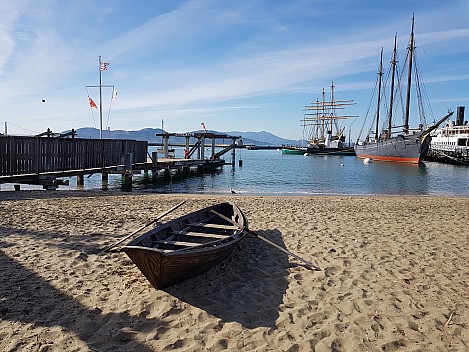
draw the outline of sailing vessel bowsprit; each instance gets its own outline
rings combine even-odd
[[[385,99],[384,91],[382,87],[383,66],[382,61],[382,50],[378,76],[377,91],[377,107],[374,120],[364,138],[361,138],[362,130],[355,144],[354,148],[357,156],[361,158],[370,158],[376,160],[412,163],[421,163],[428,151],[431,137],[430,132],[437,128],[440,124],[454,113],[450,112],[434,124],[426,125],[424,106],[422,101],[421,86],[418,78],[417,65],[414,65],[415,55],[414,28],[414,16],[412,18],[411,34],[403,71],[400,76],[397,72],[397,37],[395,37],[393,55],[391,62],[390,79],[390,95],[387,115],[383,124],[380,120],[380,107]],[[410,128],[409,121],[412,79],[413,75],[417,78],[415,85],[417,92],[418,106],[420,114],[420,124],[415,128]],[[403,100],[401,95],[397,95],[400,99],[395,99],[395,94],[402,92],[398,89],[404,85],[403,79],[407,79],[406,90],[403,123],[402,125],[394,125],[394,113],[397,109],[394,105]],[[408,76],[404,75],[406,68]]]

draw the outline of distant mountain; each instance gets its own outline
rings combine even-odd
[[[244,145],[248,145],[252,144],[257,145],[268,145],[279,146],[285,144],[297,145],[302,142],[299,140],[291,140],[282,138],[265,131],[257,132],[243,132],[237,131],[223,132],[210,130],[209,132],[241,137]],[[162,134],[162,129],[156,128],[147,128],[136,131],[116,130],[106,131],[108,130],[103,131],[103,137],[113,139],[127,139],[145,141],[152,143],[161,143],[162,141],[161,137],[157,137],[156,134]],[[99,130],[95,128],[80,128],[76,130],[78,138],[84,138],[99,139]],[[185,143],[184,137],[170,137],[169,144],[181,144]],[[204,131],[201,130],[191,132],[199,133]]]
[[[234,131],[225,133],[235,136],[241,136],[243,140],[244,144],[268,145],[272,145],[279,146],[283,144],[298,144],[302,141],[294,140],[290,140],[279,137],[269,132],[264,131],[258,132],[245,132]]]
[[[160,136],[157,141],[156,134],[161,134],[163,130],[159,129],[148,128],[137,131],[116,130],[106,131],[108,130],[103,131],[103,138],[118,139],[129,139],[133,140],[146,141],[154,143],[162,140]],[[76,130],[78,138],[86,138],[99,139],[99,129],[93,128],[80,128]]]

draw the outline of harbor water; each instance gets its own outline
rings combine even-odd
[[[168,183],[159,185],[151,183],[151,177],[145,178],[143,174],[133,176],[133,190],[138,192],[220,194],[230,194],[232,189],[236,194],[251,195],[394,195],[403,196],[408,195],[431,196],[469,196],[469,167],[432,162],[426,162],[420,165],[385,162],[364,163],[362,159],[352,156],[318,156],[286,155],[277,150],[255,150],[237,149],[234,169],[231,165],[225,165],[222,170],[211,174],[197,175],[177,180],[170,179]],[[85,179],[84,189],[102,189],[101,174],[95,174]],[[121,175],[109,175],[109,190],[121,188]],[[76,179],[71,177],[69,186],[60,186],[59,190],[78,190]],[[22,189],[42,189],[42,187],[21,185]],[[14,185],[1,185],[2,190],[12,190]],[[231,154],[225,154],[226,163],[231,163]],[[176,157],[182,157],[182,150],[176,150]],[[243,160],[240,167],[239,160]]]

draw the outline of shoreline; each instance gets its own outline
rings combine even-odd
[[[466,265],[469,260],[469,197],[413,196],[267,196],[134,193],[84,190],[51,192],[38,191],[0,192],[0,281],[4,284],[0,289],[0,350],[123,351],[127,350],[152,351],[180,350],[185,351],[275,351],[279,350],[322,351],[464,350],[469,344],[469,272]],[[182,200],[187,202],[163,221],[216,202],[233,200],[245,212],[252,230],[257,231],[283,247],[321,267],[322,271],[309,271],[293,259],[252,237],[247,237],[226,260],[203,274],[163,290],[155,290],[123,252],[102,253],[104,249]]]
[[[312,194],[294,193],[290,194],[280,193],[244,193],[240,192],[232,193],[228,191],[216,193],[193,193],[171,192],[165,192],[149,191],[134,189],[131,191],[127,191],[115,188],[106,190],[94,189],[49,190],[42,189],[32,190],[27,189],[18,191],[12,190],[0,190],[0,201],[4,198],[13,195],[10,199],[17,198],[21,198],[23,195],[27,197],[33,194],[47,194],[47,197],[53,197],[57,194],[57,198],[68,197],[80,197],[79,192],[85,195],[92,194],[96,196],[119,195],[150,195],[171,196],[202,197],[262,197],[273,198],[277,197],[282,198],[293,198],[297,197],[301,198],[330,197],[371,197],[379,197],[428,198],[469,198],[469,195],[462,194],[458,195],[417,194],[357,194],[325,193],[316,193]]]

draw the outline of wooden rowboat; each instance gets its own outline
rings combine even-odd
[[[240,209],[233,203],[220,203],[188,214],[158,226],[136,238],[126,245],[122,249],[157,290],[197,275],[209,269],[226,258],[245,235],[243,229],[247,227],[247,219]],[[224,215],[236,224],[231,223],[214,214],[212,210]]]

